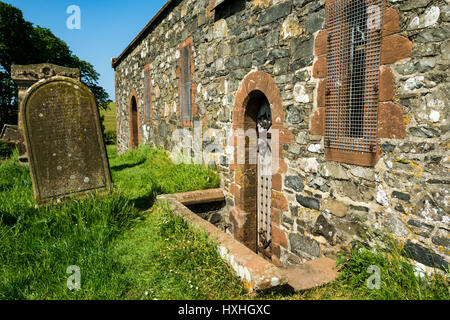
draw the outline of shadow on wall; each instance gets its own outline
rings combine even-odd
[[[228,0],[218,6],[215,11],[215,22],[219,21],[217,20],[225,19],[236,14],[241,11],[245,9],[246,1],[247,0]]]

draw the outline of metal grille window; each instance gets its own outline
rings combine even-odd
[[[181,59],[180,74],[181,78],[180,87],[180,97],[181,119],[183,121],[191,121],[191,44],[181,48]]]
[[[339,0],[329,4],[327,11],[327,18],[329,37],[327,61],[325,132],[325,147],[330,149],[359,152],[375,152],[378,141],[377,127],[378,115],[378,98],[381,37],[381,21],[383,6],[383,0]]]
[[[144,106],[145,104],[144,113],[144,117],[145,122],[151,121],[150,120],[150,111],[151,105],[150,107],[151,102],[150,79],[150,71],[151,70],[147,69],[144,72]]]

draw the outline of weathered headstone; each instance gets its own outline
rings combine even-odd
[[[24,134],[29,161],[36,202],[58,202],[64,197],[95,191],[104,191],[109,189],[111,185],[111,178],[107,156],[102,134],[98,110],[94,96],[90,90],[79,81],[66,77],[57,76],[46,80],[41,80],[28,89],[21,105],[21,114]]]
[[[18,86],[18,99],[19,109],[21,104],[22,103],[27,90],[35,83],[43,79],[47,79],[56,76],[62,76],[80,80],[80,70],[75,68],[70,68],[49,64],[36,64],[32,65],[11,65],[11,77]],[[17,138],[18,157],[21,162],[27,162],[28,160],[22,129],[22,118],[19,110],[18,125],[18,134]]]

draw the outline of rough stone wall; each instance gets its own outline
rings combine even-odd
[[[447,0],[387,0],[384,26],[406,52],[393,51],[394,59],[382,62],[381,82],[391,84],[379,88],[389,106],[381,110],[379,125],[387,130],[380,130],[380,158],[374,168],[325,161],[323,134],[324,90],[321,80],[325,78],[320,44],[324,37],[326,1],[297,0],[287,1],[265,0],[229,0],[210,15],[211,2],[207,0],[185,0],[179,2],[154,28],[116,67],[118,130],[118,150],[123,153],[129,146],[129,104],[131,90],[136,90],[140,117],[143,118],[144,67],[150,63],[152,86],[152,119],[149,125],[141,120],[140,134],[143,142],[171,151],[175,144],[171,137],[176,128],[180,128],[177,65],[180,56],[179,45],[192,35],[194,65],[193,82],[197,85],[194,100],[197,110],[192,120],[200,120],[205,132],[208,128],[219,129],[227,136],[232,132],[235,95],[241,82],[251,71],[263,71],[272,76],[279,89],[284,111],[284,126],[292,133],[293,141],[282,146],[282,156],[288,167],[282,177],[280,198],[275,201],[286,203],[286,210],[277,211],[279,224],[278,242],[280,246],[279,264],[297,263],[324,255],[335,256],[338,251],[348,249],[354,241],[374,244],[373,234],[388,233],[404,242],[417,261],[429,266],[433,260],[445,266],[450,256],[449,221],[449,125],[448,120],[449,92],[448,69],[449,61],[449,6]],[[216,163],[230,207],[234,207],[234,198],[229,188],[235,180],[235,172],[229,164],[234,153],[224,146],[224,153]],[[389,41],[383,54],[389,55],[391,37]],[[399,124],[403,134],[395,134]],[[385,125],[392,118],[398,119]]]

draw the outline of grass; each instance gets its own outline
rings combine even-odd
[[[101,109],[100,112],[100,116],[103,120],[102,119],[102,124],[104,127],[104,133],[105,143],[109,145],[114,145],[116,142],[116,129],[117,125],[116,118],[116,107],[114,102],[110,102],[107,109],[105,110]]]
[[[111,131],[116,132],[116,125],[117,127],[116,118],[116,109],[115,104],[116,103],[113,102],[109,103],[108,108],[107,110],[100,110],[100,116],[104,116],[104,120],[103,125],[105,126],[105,130],[106,132]]]
[[[57,207],[36,209],[34,205],[29,169],[18,164],[15,153],[12,158],[0,163],[0,299],[227,299],[407,299],[449,299],[448,282],[442,278],[419,280],[414,274],[414,269],[407,259],[402,258],[394,245],[391,250],[379,249],[375,252],[364,248],[356,248],[350,256],[341,258],[342,271],[338,280],[326,286],[300,293],[292,294],[280,290],[252,295],[246,293],[243,286],[219,256],[216,244],[210,241],[205,234],[191,227],[161,203],[154,203],[158,194],[179,192],[218,187],[219,179],[214,172],[199,165],[174,165],[163,151],[142,147],[120,156],[115,151],[115,146],[107,146],[114,184],[114,192],[110,195],[73,201]],[[77,265],[81,273],[81,290],[68,290],[66,283],[70,274],[66,273],[68,266]],[[381,286],[379,290],[370,290],[366,283],[370,275],[366,269],[373,264],[380,268]]]
[[[0,164],[0,299],[97,299],[113,299],[119,296],[124,287],[123,280],[120,276],[121,267],[111,257],[111,244],[120,232],[136,222],[141,214],[122,196],[111,196],[104,198],[92,198],[71,202],[59,207],[36,209],[33,202],[30,177],[27,168],[20,166],[15,160]],[[76,292],[69,291],[65,286],[68,276],[65,271],[69,265],[77,265],[83,270],[90,270],[83,273],[83,290]]]
[[[113,147],[108,147],[113,178],[116,183],[114,193],[105,197],[95,197],[69,202],[59,207],[35,209],[29,171],[15,160],[17,154],[10,160],[0,163],[0,299],[114,299],[137,298],[132,294],[142,283],[136,277],[144,269],[131,269],[138,267],[144,251],[150,258],[162,245],[161,230],[148,225],[157,220],[162,211],[153,210],[154,215],[144,214],[138,207],[145,208],[153,203],[156,195],[162,192],[178,192],[217,186],[218,179],[212,171],[199,166],[174,165],[162,150],[154,150],[144,147],[120,157],[116,154]],[[206,241],[204,236],[199,235],[185,226],[183,230],[191,237],[191,250],[203,248],[205,259],[198,257],[194,260],[196,265],[206,273],[214,274],[212,268],[219,268],[228,283],[232,277],[231,273],[219,258],[218,253],[212,249],[214,245]],[[66,271],[71,264],[80,267],[82,287],[80,291],[71,291],[67,289],[66,283],[69,276]],[[134,237],[139,235],[135,230],[147,230],[149,239],[144,247],[139,246],[140,239]],[[159,173],[152,179],[148,178],[155,169]],[[130,252],[130,246],[141,249],[142,251]],[[159,264],[162,276],[167,269]],[[162,263],[162,260],[152,260],[156,263]],[[207,290],[202,286],[203,293]],[[138,241],[133,245],[132,240]]]
[[[371,249],[356,245],[349,256],[341,256],[338,260],[338,265],[341,269],[337,280],[328,285],[292,295],[285,295],[276,292],[271,295],[271,299],[322,300],[439,300],[450,300],[450,294],[448,281],[449,277],[448,271],[428,276],[424,274],[422,278],[415,275],[416,269],[410,260],[401,255],[401,248],[392,240],[386,238],[385,243],[390,243],[389,248],[379,248]],[[379,287],[374,286],[377,280],[374,271],[376,267],[379,272]],[[372,284],[371,288],[368,283]]]
[[[157,204],[144,222],[125,234],[116,247],[116,251],[120,257],[121,264],[125,266],[125,277],[133,280],[134,285],[128,292],[126,297],[131,299],[186,300],[195,300],[238,299],[246,296],[245,289],[237,277],[233,275],[228,266],[220,258],[218,254],[217,245],[211,242],[205,233],[192,230],[190,226],[179,217],[170,212],[164,205]]]
[[[340,283],[351,292],[351,297],[357,299],[392,300],[423,300],[450,299],[448,283],[448,269],[445,277],[441,275],[436,274],[431,277],[425,275],[421,278],[415,275],[416,267],[406,258],[402,256],[400,246],[392,240],[386,238],[385,243],[389,243],[389,249],[380,247],[370,250],[363,247],[358,247],[354,249],[350,256],[342,260],[343,268],[340,277]],[[373,274],[374,270],[369,271],[371,266],[376,266],[380,270],[379,284],[379,288],[370,289],[367,283]]]
[[[220,185],[220,181],[215,172],[200,165],[189,165],[185,164],[175,165],[161,149],[151,149],[147,147],[142,147],[131,151],[121,156],[117,154],[114,146],[107,146],[111,166],[112,176],[116,189],[133,202],[136,207],[140,209],[149,209],[153,204],[155,199],[158,194],[169,194],[197,190],[215,188]]]

